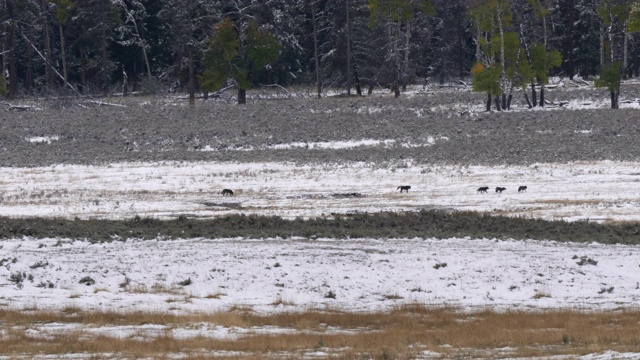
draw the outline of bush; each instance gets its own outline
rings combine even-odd
[[[79,281],[80,284],[84,284],[88,286],[95,284],[95,280],[92,278],[88,276],[86,276],[79,280]]]
[[[49,265],[48,262],[44,261],[39,261],[30,266],[30,269],[35,269],[40,267],[44,267]]]
[[[582,266],[586,265],[590,265],[597,266],[598,261],[596,261],[586,256],[583,256],[579,259],[581,260],[577,262],[577,265]]]
[[[10,273],[12,274],[9,276],[9,281],[15,284],[19,284],[23,282],[24,281],[26,277],[26,273],[23,273],[18,272],[14,273]]]
[[[329,299],[336,299],[336,293],[331,290],[325,294],[324,298]]]

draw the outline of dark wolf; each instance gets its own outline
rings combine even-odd
[[[504,187],[496,187],[495,191],[497,192],[495,193],[501,193],[505,190],[507,189]]]
[[[412,186],[400,186],[396,189],[400,189],[401,194],[403,191],[408,192],[411,187]]]
[[[527,191],[527,186],[519,186],[518,191],[519,192],[523,192]]]
[[[481,187],[477,189],[477,192],[480,193],[487,193],[487,190],[490,188],[487,186],[483,186],[485,187]]]
[[[233,196],[234,194],[234,192],[230,189],[223,189],[221,192],[222,195],[225,196]]]

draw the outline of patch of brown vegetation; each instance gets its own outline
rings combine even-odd
[[[463,312],[450,308],[431,308],[423,306],[405,305],[392,311],[373,313],[350,313],[338,311],[315,311],[264,315],[247,312],[219,312],[207,314],[174,315],[165,313],[143,313],[87,312],[72,308],[61,311],[30,311],[0,310],[0,346],[8,356],[27,356],[31,354],[83,354],[99,356],[106,353],[117,353],[127,357],[161,357],[170,354],[180,354],[204,358],[213,357],[223,351],[235,353],[234,359],[273,358],[274,354],[294,358],[318,349],[343,359],[353,358],[367,354],[376,358],[409,359],[426,350],[440,353],[444,358],[464,356],[494,356],[508,351],[508,356],[523,357],[546,356],[569,354],[579,355],[609,350],[624,352],[640,352],[640,327],[640,311],[625,310],[604,312],[590,312],[575,310],[529,311],[491,311]],[[135,336],[117,338],[87,330],[102,326],[133,326],[146,324],[165,325],[168,330],[156,336],[145,337]],[[187,337],[174,337],[170,329],[188,328],[195,324],[205,324],[209,327],[232,327],[246,331],[234,339],[199,336]],[[46,324],[76,324],[71,331],[46,331]],[[267,326],[289,330],[284,332],[254,331]]]

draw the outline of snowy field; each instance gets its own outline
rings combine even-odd
[[[524,241],[498,241],[490,239],[394,239],[386,240],[364,239],[190,239],[171,241],[128,241],[97,245],[65,239],[37,240],[26,238],[0,241],[0,306],[12,308],[60,308],[70,306],[100,310],[208,311],[243,305],[262,311],[335,307],[358,311],[378,310],[409,302],[467,307],[528,308],[603,308],[636,307],[640,294],[639,247]],[[637,208],[640,197],[638,163],[599,162],[564,164],[541,164],[523,167],[414,166],[408,161],[389,170],[362,163],[315,167],[273,163],[236,164],[228,163],[178,163],[116,164],[106,167],[62,166],[3,169],[0,213],[11,216],[58,216],[88,218],[128,219],[136,215],[171,219],[180,215],[203,218],[236,213],[278,215],[290,218],[330,216],[334,213],[417,210],[430,208],[468,210],[549,219],[604,221],[639,221]],[[218,193],[223,187],[235,190],[235,196],[223,196]],[[78,281],[87,276],[96,281],[89,286]],[[411,185],[409,192],[399,193],[398,185]],[[10,277],[21,273],[26,278],[19,283]],[[486,194],[475,191],[481,186],[491,187]],[[495,186],[507,187],[501,194],[493,190]],[[529,187],[525,193],[516,191],[522,185]],[[189,279],[192,284],[179,285]]]
[[[410,160],[384,166],[362,163],[345,163],[340,165],[300,166],[283,163],[198,163],[178,162],[156,163],[122,163],[105,166],[55,166],[35,168],[2,168],[0,180],[0,214],[15,217],[39,216],[90,219],[129,219],[135,216],[169,219],[182,215],[205,218],[237,213],[281,216],[286,218],[305,217],[329,217],[333,214],[430,209],[449,209],[479,211],[503,215],[570,221],[583,220],[602,222],[640,221],[637,209],[640,202],[640,164],[629,162],[589,162],[562,164],[537,164],[529,166],[414,166]],[[221,196],[220,191],[225,188],[233,189],[235,196]],[[411,185],[410,191],[401,193],[397,188],[402,185]],[[489,186],[488,193],[478,193],[477,188]],[[527,186],[527,192],[517,192],[519,186]],[[506,187],[502,193],[495,193],[495,187]]]
[[[3,242],[0,257],[4,263],[0,270],[0,307],[34,309],[75,307],[90,310],[131,312],[138,310],[182,313],[223,310],[238,306],[262,313],[333,308],[359,312],[385,310],[398,305],[414,303],[432,306],[455,306],[471,310],[485,307],[524,310],[542,308],[594,309],[634,308],[640,299],[640,248],[633,246],[589,244],[563,244],[553,242],[477,239],[439,239],[353,239],[347,240],[325,239],[310,240],[304,239],[203,239],[138,241],[134,240],[92,245],[81,241],[16,239]],[[9,282],[11,276],[23,272],[25,279],[18,284]],[[95,281],[86,285],[86,276]]]

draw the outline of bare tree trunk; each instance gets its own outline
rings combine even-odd
[[[546,53],[548,44],[547,26],[546,17],[547,16],[543,16],[543,35],[544,33],[543,40],[543,44],[545,53]],[[540,79],[539,78],[540,87],[541,85],[540,96],[540,101],[539,106],[541,107],[545,107],[544,92],[545,94],[545,83]],[[541,7],[542,5],[539,0],[538,1]]]
[[[16,21],[14,11],[14,0],[8,0],[6,3],[7,13],[10,23],[8,27],[8,33],[6,37],[6,51],[8,51],[7,60],[7,64],[9,76],[8,97],[10,99],[15,99],[17,95],[17,71],[15,51],[16,39]]]
[[[507,83],[505,54],[504,35],[504,31],[502,21],[502,16],[501,9],[500,5],[496,6],[497,16],[497,20],[500,39],[500,62],[502,65],[502,71],[500,77],[500,86],[502,94],[505,94],[506,90],[506,83]]]
[[[26,51],[27,61],[26,68],[25,85],[24,83],[26,93],[31,94],[34,82],[33,67],[33,48],[28,45]],[[29,26],[27,29],[27,33],[30,40],[32,43],[33,37],[33,27]]]
[[[566,62],[568,66],[568,75],[572,81],[575,75],[574,52],[574,43],[575,11],[576,13],[574,0],[568,0],[569,18],[567,22],[568,27],[566,33],[566,38],[568,42],[568,46],[565,48],[567,49],[565,57],[566,57]]]
[[[101,27],[101,45],[100,43],[101,53],[100,62],[101,68],[102,92],[105,97],[108,93],[109,84],[108,75],[108,71],[107,67],[108,61],[107,49],[106,26],[104,17],[107,17],[106,12],[102,13],[103,19],[102,18],[103,23]]]
[[[312,13],[313,29],[314,51],[315,68],[316,78],[317,94],[318,98],[321,98],[322,89],[322,85],[320,80],[319,57],[318,45],[317,30],[316,15],[315,8],[311,8]]]
[[[531,87],[532,95],[532,99],[533,107],[537,106],[537,95],[535,87],[535,84],[532,80]]]
[[[41,0],[41,18],[43,23],[44,37],[44,44],[45,66],[45,79],[46,85],[49,90],[52,88],[53,82],[53,77],[52,70],[53,64],[51,46],[51,42],[49,29],[48,16],[47,18],[48,10],[47,11],[48,2],[45,0]]]
[[[616,84],[616,86],[614,92],[612,92],[612,109],[619,109],[619,102],[620,90],[621,82],[620,78]]]
[[[479,39],[481,35],[480,23],[478,22],[476,33],[476,39],[475,43],[476,43],[475,55],[475,59],[476,63],[480,63],[482,59],[481,56],[481,49]]]
[[[143,42],[141,36],[140,39],[141,44],[140,44],[147,72],[147,75],[150,79],[152,76],[152,74],[149,61],[147,52],[144,41]],[[136,26],[136,32],[137,30],[137,24]]]
[[[411,22],[407,21],[406,25],[405,34],[405,43],[404,62],[403,66],[402,87],[402,91],[406,91],[407,84],[408,80],[409,64],[410,42],[411,34]]]
[[[238,91],[238,104],[246,104],[246,90],[241,88],[239,88]]]
[[[361,86],[358,71],[356,67],[354,70],[354,75],[356,92],[358,96],[362,96],[362,90]]]
[[[491,94],[488,93],[486,105],[486,110],[488,113],[491,109],[492,102],[492,98]]]
[[[63,76],[65,84],[68,83],[68,74],[67,70],[66,53],[65,37],[64,36],[63,27],[61,23],[59,25],[59,29],[61,48],[61,56],[63,72]]]
[[[498,111],[502,111],[501,104],[500,94],[499,96],[498,94],[495,98],[495,102],[496,108]]]
[[[87,71],[87,66],[86,53],[83,47],[82,46],[79,50],[80,54],[80,67],[81,87],[82,91],[83,93],[86,87]]]
[[[526,102],[529,109],[531,109],[533,107],[526,91],[523,91]]]
[[[125,97],[128,95],[128,77],[123,67],[123,71],[122,90],[122,96]]]
[[[623,49],[622,68],[622,72],[621,74],[623,79],[627,79],[628,77],[628,71],[627,73],[628,65],[628,39],[629,35],[626,30],[626,24],[625,24],[623,32]]]
[[[347,95],[351,95],[351,73],[350,75],[351,67],[351,43],[350,28],[349,5],[349,0],[346,0],[346,26],[347,40],[346,38],[347,44],[347,69],[346,73],[347,79],[346,78],[347,91]]]
[[[194,63],[194,59],[193,48],[190,46],[188,46],[189,78],[189,105],[194,107],[195,103],[195,78]]]
[[[605,34],[604,25],[601,24],[600,27],[600,67],[604,66],[605,62]]]
[[[547,46],[548,42],[548,38],[547,25],[546,16],[544,15],[542,15],[543,25],[543,42],[545,50],[546,51]],[[538,5],[540,8],[542,14],[543,12],[543,10],[542,10],[544,7],[540,0],[538,0]]]

